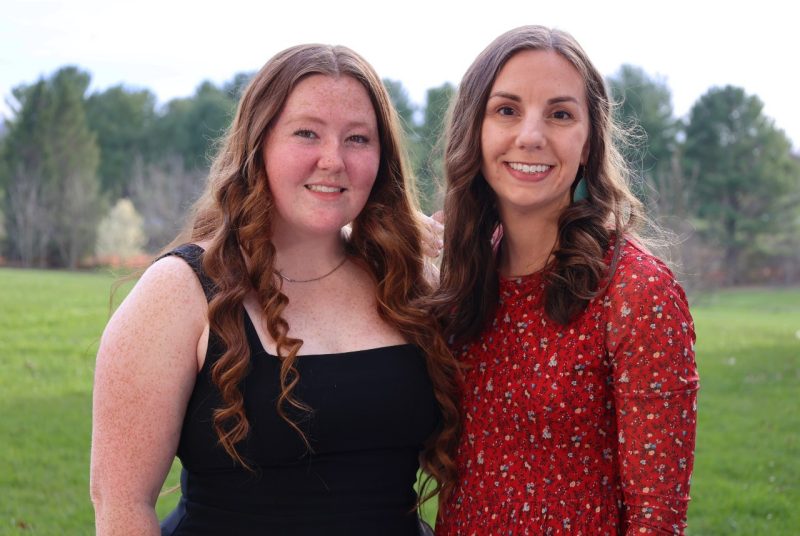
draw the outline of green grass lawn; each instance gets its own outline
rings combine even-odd
[[[701,377],[698,440],[689,519],[690,535],[795,535],[800,524],[800,462],[800,288],[727,291],[694,299],[693,308],[698,334],[697,354]],[[0,269],[0,496],[0,535],[93,534],[93,514],[88,495],[88,479],[92,372],[98,341],[109,311],[108,301],[112,275]],[[179,498],[175,492],[159,500],[159,515],[165,515]],[[177,484],[176,465],[165,487]]]
[[[692,307],[698,335],[697,353],[701,382],[696,460],[692,487],[689,525],[691,535],[796,535],[800,527],[800,360],[800,289],[760,289],[731,291],[697,298]]]

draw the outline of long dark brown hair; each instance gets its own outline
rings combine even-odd
[[[500,70],[513,55],[524,50],[549,50],[560,54],[574,66],[584,81],[590,121],[588,161],[580,169],[588,189],[588,199],[573,203],[560,214],[556,247],[546,273],[545,306],[547,316],[560,323],[566,323],[584,308],[596,293],[607,271],[604,258],[613,236],[631,236],[643,216],[641,205],[627,186],[628,170],[614,143],[622,139],[622,131],[615,125],[604,79],[575,39],[569,33],[540,26],[524,26],[506,32],[493,41],[474,61],[464,76],[450,110],[446,131],[445,170],[447,185],[445,200],[445,246],[441,268],[441,284],[433,299],[433,310],[447,338],[466,341],[479,334],[494,310],[498,297],[498,280],[493,238],[501,224],[494,193],[481,173],[481,130],[489,93]],[[573,191],[580,176],[576,176]]]
[[[280,367],[281,392],[277,404],[278,414],[309,444],[301,429],[286,412],[288,405],[304,411],[310,409],[292,393],[300,378],[295,364],[302,341],[288,336],[288,322],[281,316],[289,300],[281,291],[275,272],[275,248],[271,240],[274,205],[267,178],[262,146],[294,87],[308,76],[352,77],[366,89],[376,113],[381,152],[377,177],[365,206],[352,225],[352,231],[346,247],[351,260],[364,267],[374,280],[380,316],[426,353],[427,367],[442,416],[440,427],[428,441],[421,456],[422,466],[438,484],[432,493],[442,489],[446,495],[456,479],[452,455],[458,436],[457,379],[455,361],[419,300],[433,291],[425,276],[420,233],[415,215],[417,207],[402,145],[398,117],[378,76],[365,60],[347,47],[311,44],[292,47],[277,54],[254,76],[242,96],[233,122],[212,165],[205,192],[195,206],[192,220],[185,232],[172,243],[208,241],[202,267],[216,286],[208,311],[210,329],[223,343],[224,353],[212,368],[212,379],[222,395],[223,405],[215,411],[213,425],[222,446],[233,459],[247,467],[236,447],[250,432],[239,385],[249,369],[250,355],[243,324],[245,295],[255,290],[266,319],[266,329],[276,344]]]

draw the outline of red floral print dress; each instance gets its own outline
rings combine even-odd
[[[684,532],[695,441],[697,376],[693,345],[696,337],[684,292],[663,262],[628,243],[623,248],[618,265],[605,292],[590,302],[586,310],[566,327],[548,320],[542,306],[543,279],[541,273],[500,281],[499,305],[494,319],[479,339],[455,351],[467,366],[463,398],[464,430],[457,456],[459,480],[454,492],[441,510],[435,531],[438,536],[680,534]]]

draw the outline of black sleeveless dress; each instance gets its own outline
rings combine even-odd
[[[438,425],[440,415],[421,350],[409,344],[336,354],[300,356],[296,363],[301,378],[293,394],[312,408],[311,412],[288,411],[309,439],[313,452],[309,453],[298,434],[276,413],[276,401],[279,391],[279,360],[263,349],[249,316],[241,311],[251,355],[250,369],[240,386],[244,396],[245,410],[251,427],[248,437],[236,447],[255,471],[249,471],[235,464],[218,442],[212,427],[213,410],[221,405],[221,396],[209,377],[211,368],[221,355],[221,342],[212,333],[204,365],[199,373],[185,414],[178,451],[183,467],[181,478],[182,497],[177,507],[161,524],[162,535],[366,535],[409,536],[418,534],[417,516],[412,510],[416,497],[414,490],[420,447]],[[208,298],[213,294],[213,286],[201,269],[202,249],[195,245],[184,245],[169,253],[187,261],[197,273]]]

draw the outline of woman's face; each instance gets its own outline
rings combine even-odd
[[[495,193],[501,218],[505,221],[516,216],[535,213],[548,218],[556,218],[570,202],[570,188],[576,177],[579,166],[585,163],[588,155],[590,123],[584,81],[573,65],[558,53],[550,50],[526,50],[513,55],[499,72],[491,89],[482,124],[481,138],[483,175]]]
[[[324,75],[312,75],[298,83],[292,91],[266,139],[263,151],[269,186],[275,202],[274,232],[296,237],[312,235],[339,233],[341,227],[355,219],[365,205],[377,176],[380,160],[380,146],[376,115],[366,89],[352,77],[344,76],[337,78]]]

